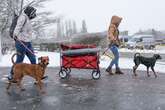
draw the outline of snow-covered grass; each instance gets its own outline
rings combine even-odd
[[[36,53],[37,58],[38,57],[43,56],[49,56],[50,62],[48,63],[50,63],[48,67],[59,67],[60,65],[60,53],[54,52],[40,52]],[[132,69],[132,68],[134,65],[133,59],[129,58],[120,58],[120,62],[119,64],[122,69]],[[11,67],[12,65],[11,61],[11,57],[13,53],[11,54],[7,54],[9,55],[2,56],[2,60],[0,62],[0,67]],[[111,60],[110,58],[105,56],[101,56],[100,61],[100,67],[102,68],[106,68],[109,64]],[[161,64],[165,64],[165,63],[161,62],[158,62],[155,67],[155,69],[157,72],[161,72],[164,73],[165,71],[165,66]],[[146,67],[142,65],[140,66],[139,66],[138,70],[145,70],[146,72]],[[27,57],[25,57],[24,62],[29,63],[30,63]]]
[[[124,52],[135,53],[137,52],[142,53],[154,53],[165,54],[165,47],[162,47],[162,48],[150,50],[144,49],[145,50],[137,49],[131,49],[123,48],[119,49],[120,52]]]
[[[55,67],[60,66],[60,54],[55,52],[37,52],[36,54],[36,58],[38,58],[42,56],[49,56],[50,61],[48,62],[50,63],[49,66],[50,67]],[[11,57],[14,53],[10,53],[12,54],[9,54],[2,56],[2,58],[0,62],[0,67],[11,67],[12,66]],[[27,57],[25,57],[24,62],[26,63],[30,63],[30,62]]]
[[[123,69],[132,69],[134,65],[133,59],[129,58],[120,58],[119,63],[120,67]],[[104,68],[108,67],[108,66],[110,63],[111,59],[109,58],[110,57],[102,56],[100,60],[100,67]],[[165,63],[164,62],[160,62],[160,61],[156,63],[155,67],[155,71],[158,72],[165,73]],[[138,70],[142,70],[146,71],[146,67],[144,65],[140,65],[138,68]]]

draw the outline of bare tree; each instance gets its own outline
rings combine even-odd
[[[8,48],[14,47],[14,40],[12,40],[9,36],[9,28],[11,24],[14,13],[17,13],[15,14],[20,15],[25,8],[30,5],[31,6],[33,6],[37,8],[43,8],[46,1],[51,1],[49,0],[0,0],[0,33],[1,40],[2,44],[2,48],[8,46],[6,47],[10,47]],[[34,33],[37,38],[42,37],[45,35],[45,28],[51,25],[51,24],[55,24],[57,23],[57,19],[62,18],[58,16],[52,17],[52,13],[48,12],[40,12],[42,13],[37,13],[37,18],[33,20],[32,19],[32,23],[34,28]],[[1,42],[0,44],[1,46]]]
[[[0,8],[1,12],[0,10],[0,17],[1,15],[0,20],[0,32],[3,36],[3,34],[7,28],[7,27],[9,23],[9,21],[11,17],[12,3],[10,0],[1,0],[0,3],[1,1]]]
[[[34,0],[36,1],[30,0],[0,0],[1,4],[0,5],[0,10],[3,10],[1,11],[0,12],[0,31],[3,37],[8,37],[8,30],[11,24],[13,14],[16,13],[17,15],[21,14],[22,10],[27,6],[29,5],[32,6],[41,8],[44,7],[44,3],[47,1],[51,1],[49,0]],[[53,24],[57,23],[57,19],[61,18],[57,16],[53,17],[49,16],[53,13],[47,12],[42,12],[37,14],[38,16],[32,23],[34,27],[34,31],[37,37],[38,35],[38,37],[42,34],[39,32],[43,32],[44,28],[45,28],[51,24]]]

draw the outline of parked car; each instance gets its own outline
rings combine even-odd
[[[143,49],[154,49],[156,45],[155,39],[153,35],[136,35],[134,36],[128,41],[126,45],[127,45],[127,48],[132,49],[136,48]]]

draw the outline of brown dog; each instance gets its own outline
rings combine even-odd
[[[43,85],[42,81],[41,81],[44,75],[45,71],[46,68],[49,63],[49,58],[47,57],[42,57],[38,58],[39,62],[38,60],[38,64],[34,64],[20,63],[16,64],[14,61],[14,56],[18,54],[19,53],[15,53],[15,55],[14,53],[11,59],[13,64],[13,78],[10,82],[9,80],[9,83],[6,89],[9,90],[10,87],[12,83],[16,83],[17,85],[20,89],[22,91],[24,90],[21,85],[21,82],[24,76],[27,75],[33,77],[35,79],[36,79],[37,84],[39,88],[40,93],[42,89],[42,83]],[[43,94],[43,91],[42,92]]]

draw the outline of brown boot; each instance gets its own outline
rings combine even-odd
[[[116,68],[116,72],[114,73],[119,74],[125,74],[119,69],[121,68]]]
[[[107,73],[108,71],[109,75],[114,75],[111,68],[107,68],[106,71]]]

